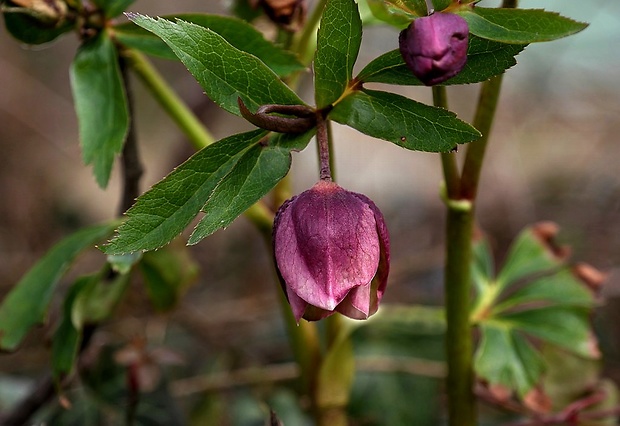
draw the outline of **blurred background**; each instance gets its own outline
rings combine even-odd
[[[586,261],[610,275],[604,290],[607,301],[596,311],[607,375],[620,383],[620,119],[620,86],[617,81],[620,64],[620,2],[601,0],[583,2],[521,0],[520,7],[553,10],[574,19],[591,23],[585,31],[564,40],[528,46],[506,76],[483,174],[477,210],[479,227],[487,234],[500,260],[512,240],[525,225],[549,219],[561,227],[560,242],[572,246],[574,259]],[[199,424],[261,424],[256,413],[262,413],[258,395],[269,394],[273,405],[290,406],[294,394],[285,390],[270,393],[269,387],[238,388],[234,381],[213,384],[180,380],[205,373],[288,362],[292,358],[280,319],[270,253],[253,227],[242,218],[190,249],[202,272],[176,309],[167,315],[155,314],[139,285],[134,287],[115,319],[102,330],[100,339],[117,344],[170,348],[169,358],[183,362],[164,375],[181,406],[166,411],[190,417]],[[68,73],[79,40],[71,34],[42,47],[23,46],[0,28],[0,296],[4,295],[48,248],[62,237],[80,226],[106,220],[117,215],[120,180],[116,169],[107,191],[98,188],[89,169],[82,164]],[[338,182],[345,188],[367,194],[384,211],[392,237],[393,266],[385,302],[440,304],[442,296],[443,232],[444,208],[438,196],[441,174],[439,157],[435,154],[407,152],[394,145],[372,139],[343,126],[335,125],[335,151]],[[140,148],[146,168],[144,191],[192,154],[190,145],[137,80],[133,80]],[[48,328],[33,332],[18,353],[0,355],[0,411],[20,397],[49,366]],[[245,122],[213,106],[182,64],[156,59],[152,60],[176,90],[201,117],[218,139],[249,127]],[[227,13],[226,1],[138,0],[129,9],[151,16],[185,12]],[[375,57],[397,47],[397,30],[383,26],[366,28],[357,70]],[[435,424],[440,382],[432,377],[398,384],[396,391],[406,389],[429,396],[430,403],[416,411],[416,424]],[[318,179],[316,151],[313,144],[293,158],[294,192],[304,191]],[[470,122],[478,93],[478,85],[448,89],[450,107],[463,119]],[[80,258],[69,277],[62,282],[61,291],[76,276],[100,263],[103,255],[93,251]],[[429,88],[389,88],[426,103],[432,102]],[[420,342],[420,353],[437,351],[442,342],[431,337]],[[370,376],[359,374],[356,398],[363,400]],[[302,97],[312,101],[308,74]],[[295,375],[290,369],[277,372],[285,381]],[[60,297],[50,313],[52,325],[56,319]],[[304,424],[302,413],[288,424]],[[209,390],[222,388],[226,391],[211,395]],[[481,4],[493,6],[500,2],[486,1]],[[386,420],[378,424],[400,424]],[[207,423],[217,417],[221,422]]]

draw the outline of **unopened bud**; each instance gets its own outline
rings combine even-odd
[[[467,22],[459,15],[444,13],[435,13],[429,16],[419,18],[411,22],[408,28],[401,32],[399,38],[399,46],[402,57],[415,76],[427,86],[439,84],[458,74],[464,67],[467,59],[468,39],[469,30]]]

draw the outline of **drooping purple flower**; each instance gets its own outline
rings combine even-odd
[[[372,201],[364,195],[348,191],[332,182],[320,181],[310,189],[286,201],[276,214],[273,232],[274,254],[282,285],[297,321],[303,318],[310,321],[318,320],[337,312],[355,319],[365,319],[376,312],[386,286],[389,269],[389,238],[383,215]]]
[[[439,84],[458,74],[463,68],[467,60],[468,36],[469,31],[467,21],[458,15],[446,13],[435,13],[431,15],[416,19],[404,30],[399,34],[399,46],[402,57],[415,76],[428,86]]]

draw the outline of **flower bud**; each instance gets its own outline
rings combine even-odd
[[[399,46],[402,57],[415,76],[428,86],[439,84],[458,74],[464,66],[467,60],[468,38],[469,31],[467,22],[459,15],[444,13],[435,13],[429,16],[419,18],[411,22],[408,28],[401,32],[399,38]]]
[[[355,319],[365,319],[376,312],[386,286],[389,269],[389,238],[383,215],[372,201],[364,195],[348,191],[332,182],[321,181],[312,188],[285,202],[276,214],[273,232],[273,239],[275,259],[282,286],[297,322],[303,317],[310,321],[318,320],[337,312]]]

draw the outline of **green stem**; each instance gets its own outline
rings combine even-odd
[[[499,97],[502,80],[502,75],[491,78],[489,81],[482,84],[476,114],[473,121],[473,125],[482,133],[482,138],[469,144],[466,155],[461,180],[461,196],[466,199],[471,200],[475,200],[479,183],[482,166]]]
[[[143,55],[130,49],[126,49],[123,53],[133,70],[140,79],[155,98],[188,138],[190,142],[197,150],[201,149],[215,141],[215,139],[208,131],[195,115],[170,87],[158,72]]]
[[[457,198],[460,186],[458,166],[456,160],[455,152],[449,152],[445,153],[440,153],[445,185],[448,198],[453,199]],[[445,86],[433,86],[432,91],[434,105],[448,110],[447,92]]]
[[[293,50],[299,57],[303,64],[309,64],[314,53],[314,49],[309,49],[310,42],[316,31],[323,13],[327,0],[319,0],[316,5],[311,15],[305,24],[303,29],[299,36],[299,38],[295,40]]]
[[[309,396],[312,401],[313,406],[315,405],[313,396],[315,393],[320,366],[322,358],[320,347],[318,331],[315,324],[302,320],[297,324],[289,304],[283,291],[279,291],[279,298],[281,309],[290,343],[292,348],[294,357],[299,367],[302,388],[305,395]]]
[[[446,348],[448,371],[447,383],[449,422],[450,426],[475,426],[477,417],[473,388],[473,348],[471,326],[469,320],[471,289],[470,277],[471,241],[473,218],[472,204],[460,199],[460,177],[454,153],[441,153],[448,211],[446,225],[445,301],[447,329],[446,340]],[[434,106],[448,109],[446,88],[434,86],[433,91]]]
[[[473,389],[473,349],[471,325],[469,321],[471,290],[470,269],[472,248],[471,243],[473,224],[473,206],[448,202],[448,210],[446,228],[445,298],[447,330],[446,335],[446,347],[448,371],[447,383],[449,426],[475,426],[477,422],[477,413]]]

